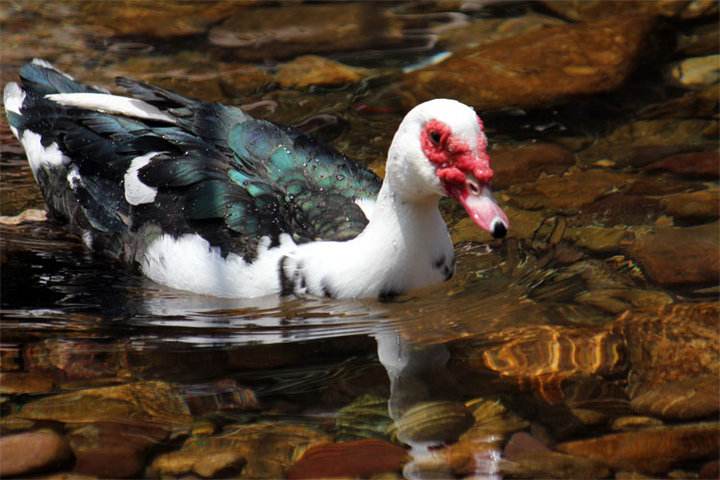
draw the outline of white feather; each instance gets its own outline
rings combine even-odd
[[[223,297],[250,298],[276,294],[280,291],[278,264],[281,257],[290,253],[297,247],[288,235],[281,235],[280,245],[269,249],[270,239],[264,236],[258,248],[257,259],[251,263],[246,262],[241,256],[232,253],[223,258],[218,247],[211,247],[205,239],[196,234],[187,234],[177,238],[163,234],[149,244],[141,261],[141,267],[145,275],[159,283],[173,288],[192,291],[196,293]]]
[[[5,86],[3,94],[3,103],[6,111],[21,115],[21,110],[26,96],[25,92],[21,89],[17,83],[11,82]],[[14,133],[17,138],[17,132],[15,129]]]
[[[63,93],[59,94],[49,94],[44,97],[63,106],[67,106],[143,119],[162,121],[175,124],[176,122],[174,118],[164,113],[157,108],[141,100],[128,97],[98,93]]]
[[[70,159],[63,154],[58,147],[57,143],[53,143],[47,147],[42,146],[41,135],[26,129],[24,130],[20,140],[26,152],[27,158],[34,176],[37,177],[37,171],[43,167],[60,167],[69,163]]]
[[[157,189],[144,184],[138,177],[138,171],[150,162],[152,158],[161,152],[150,152],[150,153],[137,157],[133,159],[129,168],[124,176],[124,188],[125,198],[128,203],[132,205],[138,205],[146,203],[150,203],[155,200],[157,193]]]
[[[372,198],[357,198],[354,202],[363,212],[366,218],[370,221],[376,202],[376,200]]]
[[[66,178],[69,185],[70,189],[74,191],[78,185],[82,185],[82,179],[76,166],[73,166],[68,172]]]

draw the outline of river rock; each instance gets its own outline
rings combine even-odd
[[[313,85],[322,86],[334,86],[355,83],[368,74],[368,70],[355,67],[351,67],[335,61],[314,55],[305,55],[296,58],[292,61],[280,65],[275,78],[282,87],[289,88],[306,88]]]
[[[145,466],[145,457],[148,449],[163,440],[167,435],[165,431],[151,426],[139,426],[114,423],[98,423],[78,427],[69,434],[70,443],[76,459],[74,471],[81,474],[92,475],[103,478],[136,478],[141,475]]]
[[[706,56],[689,58],[671,65],[670,76],[677,85],[688,88],[695,88],[702,87],[716,83],[720,80],[720,55],[710,55]]]
[[[509,195],[511,205],[526,209],[536,209],[547,208],[564,211],[575,211],[590,204],[605,195],[631,184],[634,179],[626,174],[602,170],[572,170],[561,176],[552,176],[542,177],[532,184],[517,185],[510,188]]]
[[[384,438],[388,435],[386,433],[392,422],[388,414],[387,398],[371,395],[363,395],[356,399],[350,404],[338,410],[336,417],[336,438],[339,440],[356,440],[366,438]]]
[[[716,303],[702,304],[685,304],[669,305],[650,313],[625,313],[616,320],[613,330],[625,338],[631,370],[628,379],[628,390],[634,409],[641,413],[675,419],[683,419],[704,417],[718,412],[717,392],[720,388],[720,335],[717,330],[717,320],[720,316],[720,306]]]
[[[645,195],[622,193],[611,193],[580,208],[576,219],[579,224],[592,228],[599,225],[624,227],[628,225],[652,224],[658,216],[660,216],[663,210],[660,205],[660,201]],[[657,195],[658,188],[652,192]],[[635,186],[636,181],[632,184],[631,189]],[[582,241],[582,235],[579,240]]]
[[[19,372],[5,372],[0,374],[0,394],[33,394],[50,392],[53,389],[54,383],[51,377],[37,373]]]
[[[198,3],[186,2],[179,3],[166,1],[156,2],[152,0],[122,0],[109,3],[101,2],[82,2],[73,23],[85,23],[93,25],[100,25],[111,30],[116,36],[145,36],[168,39],[199,34],[205,32],[210,25],[227,17],[237,10],[245,8],[249,2],[215,1]]]
[[[513,435],[508,442],[503,452],[503,458],[500,462],[500,470],[504,476],[511,478],[565,478],[569,479],[584,478],[606,478],[609,474],[609,469],[601,462],[585,458],[554,452],[526,432],[518,432]]]
[[[173,385],[159,381],[148,381],[116,386],[87,389],[47,397],[24,404],[16,415],[21,418],[36,420],[51,420],[69,423],[77,423],[112,422],[130,425],[150,424],[169,430],[189,430],[192,419],[189,409],[179,392]]]
[[[127,357],[127,345],[122,342],[103,344],[103,348],[99,348],[97,343],[62,339],[48,339],[25,346],[24,353],[24,363],[27,370],[50,375],[59,383],[78,380],[84,381],[98,379],[115,379],[122,376],[129,368]],[[93,322],[99,320],[94,317],[77,317],[77,321]]]
[[[403,465],[408,459],[408,454],[406,450],[396,445],[378,439],[365,439],[354,441],[322,444],[309,448],[295,464],[287,472],[287,479],[343,478],[367,478],[373,475],[389,472],[400,472]]]
[[[718,235],[719,224],[717,222],[700,226],[679,228],[671,227],[658,227],[655,232],[642,236],[626,249],[629,255],[639,263],[647,276],[653,281],[664,286],[673,286],[715,284],[720,274],[720,249]]]
[[[496,146],[491,153],[493,169],[495,173],[492,184],[494,189],[504,189],[518,183],[534,181],[543,173],[559,175],[567,171],[574,163],[574,156],[569,150],[556,144],[548,143],[532,143],[518,146]]]
[[[283,478],[288,469],[301,455],[307,449],[315,445],[331,442],[330,436],[300,424],[262,422],[243,425],[228,425],[219,435],[194,437],[188,439],[180,450],[160,455],[154,459],[149,469],[150,475],[161,476],[179,476],[193,473],[201,476],[232,475],[238,478]]]
[[[652,427],[658,427],[663,425],[663,422],[657,418],[644,416],[624,416],[617,418],[612,422],[611,429],[617,431],[629,431]]]
[[[602,0],[544,0],[542,4],[551,10],[569,19],[577,21],[591,21],[609,16],[626,14],[635,15],[640,14],[650,16],[659,15],[667,17],[696,18],[716,14],[718,8],[713,0],[661,0],[650,2],[639,0],[608,1]]]
[[[666,213],[679,220],[693,221],[716,220],[720,214],[720,190],[716,189],[685,193],[680,193],[663,197],[660,202]]]
[[[17,215],[9,216],[0,216],[0,224],[7,225],[18,225],[22,223],[35,222],[42,222],[47,220],[47,211],[40,209],[26,209]]]
[[[36,430],[38,431],[27,432],[0,437],[0,474],[3,478],[19,476],[60,466],[72,458],[72,452],[66,439],[52,430]]]
[[[703,25],[680,32],[678,39],[678,44],[677,48],[678,52],[687,55],[705,55],[717,53],[720,42],[720,29],[716,21]]]
[[[658,171],[668,171],[683,176],[702,179],[712,180],[716,180],[720,178],[720,152],[714,150],[709,151],[682,153],[666,157],[645,167],[645,170],[653,172]]]
[[[454,441],[473,424],[473,415],[462,403],[446,401],[434,401],[430,402],[421,402],[406,410],[402,417],[396,421],[393,427],[394,433],[401,442],[406,444],[421,443],[449,443]]]
[[[622,84],[631,71],[643,41],[653,25],[652,19],[642,16],[624,15],[586,24],[565,25],[547,28],[458,52],[445,61],[408,74],[404,86],[413,93],[418,101],[440,97],[454,98],[483,110],[510,107],[538,107],[563,101],[578,95],[585,95],[612,90]]]
[[[669,427],[650,428],[637,431],[611,434],[593,438],[562,443],[556,447],[559,451],[573,455],[585,457],[601,462],[617,470],[636,470],[644,473],[659,474],[668,471],[672,465],[685,461],[712,458],[718,451],[717,439],[720,434],[720,424],[709,422],[707,423],[687,424]]]
[[[258,60],[272,58],[284,58],[310,52],[317,54],[371,48],[400,42],[403,36],[400,23],[382,8],[372,4],[287,4],[280,8],[273,6],[254,8],[239,12],[211,29],[209,39],[213,44],[233,49],[233,55],[242,60]]]

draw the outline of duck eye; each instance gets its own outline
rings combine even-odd
[[[441,136],[440,132],[436,131],[431,131],[429,135],[432,142],[436,146],[440,144]]]

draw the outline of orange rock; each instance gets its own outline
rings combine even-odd
[[[355,441],[323,444],[308,449],[299,461],[290,468],[286,476],[290,479],[302,479],[344,477],[369,477],[378,473],[399,471],[408,459],[408,455],[405,449],[381,440],[371,439]]]
[[[45,469],[59,465],[71,458],[72,454],[66,439],[52,430],[37,430],[39,431],[26,432],[18,434],[5,436],[0,439],[0,478],[13,477]]]

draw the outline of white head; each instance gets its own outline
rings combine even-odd
[[[394,192],[407,201],[421,201],[431,197],[450,196],[460,202],[477,225],[498,237],[505,236],[509,223],[507,217],[493,199],[489,187],[489,183],[493,175],[486,150],[487,142],[482,122],[473,109],[455,100],[435,99],[418,105],[407,114],[399,126],[389,150],[385,181],[391,184]]]

